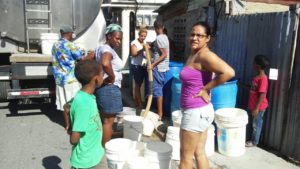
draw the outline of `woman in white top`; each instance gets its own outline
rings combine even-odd
[[[131,51],[131,63],[130,70],[133,76],[135,83],[135,90],[134,88],[135,94],[135,98],[136,106],[138,109],[142,109],[143,108],[141,96],[141,86],[145,77],[147,69],[146,70],[145,59],[145,53],[143,47],[144,43],[145,45],[145,41],[147,34],[147,30],[145,27],[141,27],[139,31],[139,38],[131,42],[130,53]]]
[[[121,70],[123,67],[122,61],[114,49],[120,46],[122,38],[122,29],[119,25],[115,24],[110,24],[106,29],[106,43],[96,48],[95,53],[96,60],[103,68],[104,73],[103,80],[104,78],[103,85],[97,88],[95,92],[98,109],[99,109],[103,125],[103,132],[102,145],[105,146],[105,143],[111,139],[112,133],[112,128],[115,118],[117,114],[123,111],[122,97],[120,89],[121,85],[122,75]]]

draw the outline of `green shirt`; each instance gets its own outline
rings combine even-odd
[[[101,143],[102,141],[102,126],[97,107],[95,96],[87,93],[80,90],[76,95],[73,100],[71,104],[70,115],[71,124],[73,132],[80,132],[81,136],[78,144],[73,146],[72,151],[71,157],[70,161],[72,166],[76,168],[89,168],[94,166],[98,164],[102,158],[104,154],[104,150]]]

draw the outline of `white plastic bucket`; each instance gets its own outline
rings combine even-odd
[[[124,117],[124,129],[123,127],[124,138],[131,139],[129,140],[136,141],[140,141],[142,136],[143,130],[143,121],[142,117],[138,116],[129,115],[125,116]]]
[[[145,118],[146,119],[147,119],[151,120],[155,127],[158,123],[159,119],[159,115],[153,112],[149,111],[146,117]],[[143,109],[141,113],[141,117],[142,115],[144,117],[145,111],[145,109]]]
[[[173,148],[172,157],[173,160],[180,160],[180,138],[179,133],[180,135],[180,129],[179,127],[169,126],[168,129],[165,142],[170,144],[172,147]],[[215,151],[214,136],[215,135],[214,132],[215,129],[213,125],[209,125],[211,126],[208,129],[207,138],[205,148],[206,155],[209,156],[213,155]]]
[[[149,168],[148,167],[148,161],[145,157],[141,157],[137,156],[139,157],[133,157],[129,159],[127,163],[128,163],[128,169],[151,169]]]
[[[206,155],[208,156],[212,156],[214,154],[215,150],[215,138],[214,140],[215,132],[215,127],[212,125],[210,125],[209,129],[208,127],[207,138],[205,148]]]
[[[175,110],[177,111],[173,111],[172,114],[172,118],[173,126],[178,127],[180,127],[182,115],[181,110]]]
[[[144,120],[143,118],[143,135],[147,136],[151,136],[153,132],[155,127],[154,123],[150,120],[145,118]]]
[[[228,156],[239,156],[244,154],[245,152],[245,146],[246,126],[247,122],[248,124],[248,119],[247,112],[244,110],[236,108],[221,108],[216,111],[215,121],[217,125],[217,133],[218,147],[218,151],[222,154]]]
[[[167,143],[161,142],[148,142],[145,149],[144,156],[144,157],[148,159],[149,163],[148,168],[151,169],[168,169],[170,168],[170,164],[172,153],[172,146]]]
[[[41,43],[42,53],[44,54],[51,55],[52,53],[52,48],[54,43],[59,39],[59,35],[56,33],[41,33],[40,35]]]
[[[167,130],[167,133],[165,142],[170,144],[171,145],[173,149],[172,154],[172,159],[175,160],[180,160],[180,142],[179,137],[180,129],[179,127],[169,126]]]
[[[116,138],[118,139],[113,139],[108,142],[105,144],[105,148],[107,160],[107,165],[109,169],[123,169],[124,166],[128,159],[131,155],[134,150],[134,144],[131,140],[122,138]]]
[[[121,113],[117,114],[114,122],[117,123],[116,127],[118,128],[115,130],[122,130],[124,126],[123,121],[124,116],[130,115],[134,115],[135,117],[136,113],[136,109],[135,108],[127,107],[123,107],[123,111]]]

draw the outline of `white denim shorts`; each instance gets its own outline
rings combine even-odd
[[[196,132],[203,132],[208,129],[209,125],[210,126],[214,119],[214,111],[212,103],[207,105],[199,108],[194,108],[182,110],[182,117],[181,124],[180,128],[187,131]]]

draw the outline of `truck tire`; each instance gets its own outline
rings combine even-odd
[[[6,101],[7,99],[7,89],[11,89],[10,85],[10,81],[0,81],[0,101]]]

